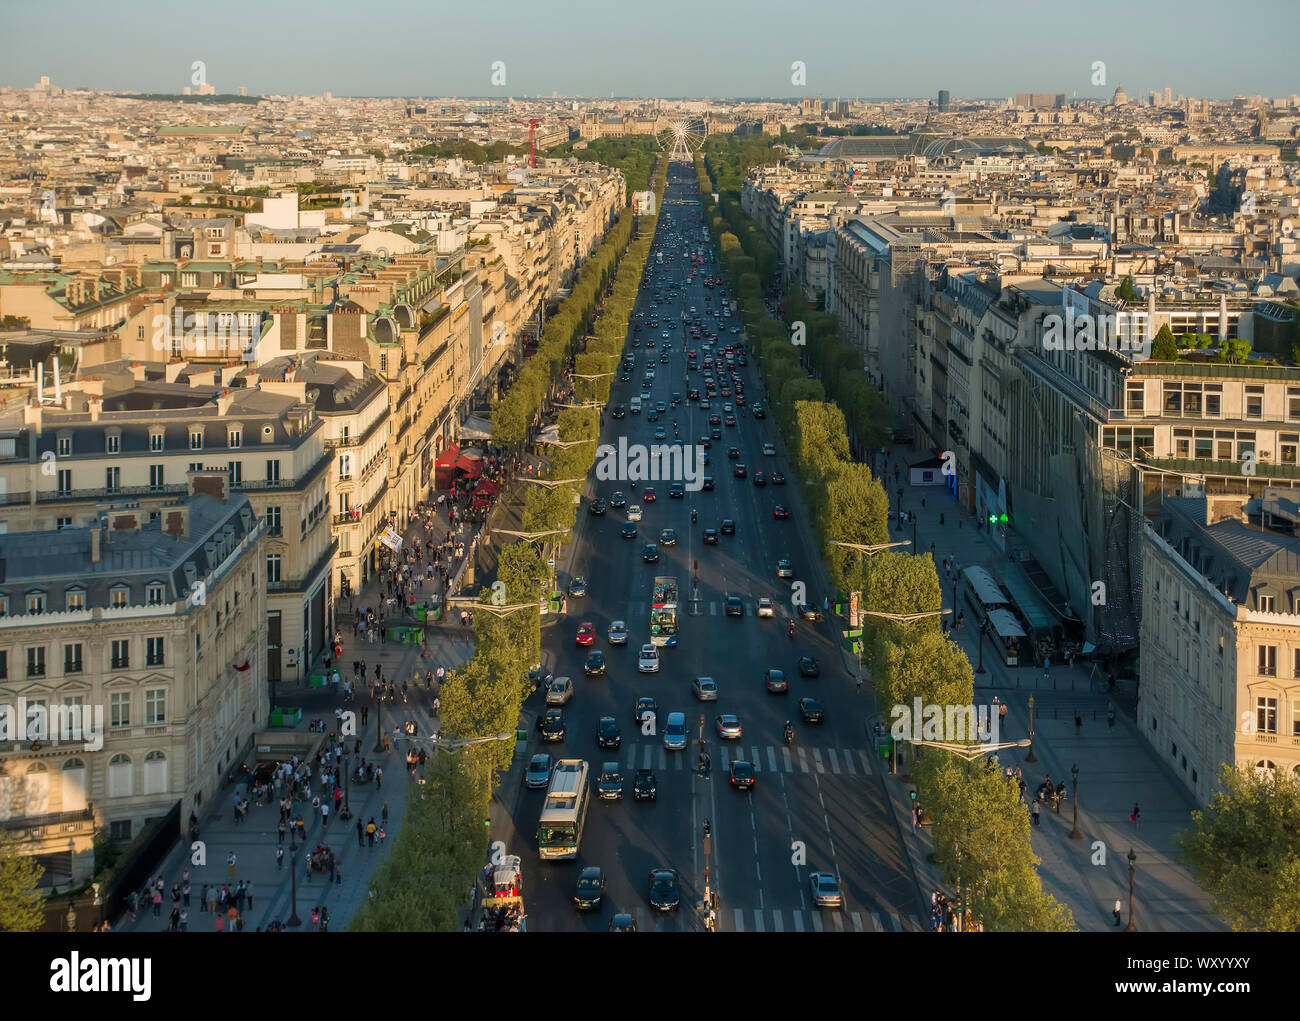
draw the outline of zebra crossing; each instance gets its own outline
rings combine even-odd
[[[740,741],[715,741],[710,746],[716,750],[713,766],[726,771],[733,760],[746,760],[752,763],[757,773],[814,773],[825,775],[870,776],[874,772],[870,753],[861,749],[789,747],[745,745]],[[647,743],[625,744],[622,750],[625,768],[629,770],[640,768],[668,771],[695,770],[695,758],[684,752],[668,752],[662,744]]]
[[[736,908],[732,911],[729,918],[723,913],[723,927],[730,920],[732,932],[916,932],[925,931],[914,915],[901,915],[897,913],[838,910],[765,910]]]

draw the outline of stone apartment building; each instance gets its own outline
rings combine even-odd
[[[88,879],[94,870],[93,840],[98,830],[125,844],[149,822],[177,809],[177,830],[182,830],[190,813],[219,794],[231,765],[238,762],[269,715],[264,653],[267,643],[266,591],[262,579],[268,530],[244,494],[227,489],[227,473],[196,471],[186,474],[183,490],[152,515],[144,506],[126,501],[100,505],[87,526],[0,536],[0,716],[11,725],[0,737],[0,822],[23,854],[37,858],[46,869],[42,884],[63,886]]]

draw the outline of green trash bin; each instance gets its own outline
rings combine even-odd
[[[412,629],[412,642],[416,644],[423,644],[425,640],[425,629],[422,627]]]
[[[269,720],[269,726],[275,728],[283,726],[282,719],[282,710],[277,708],[272,710]]]
[[[441,621],[443,614],[443,608],[441,604],[434,604],[432,608],[432,619],[436,622]]]
[[[893,749],[893,737],[885,737],[881,742],[879,746],[880,754],[880,759],[887,761],[891,758],[891,754]]]
[[[413,608],[412,615],[415,619],[422,622],[426,620],[426,608],[425,604],[419,604]]]
[[[327,683],[326,677],[323,671],[314,671],[309,678],[309,687],[314,688],[318,688],[325,687]]]

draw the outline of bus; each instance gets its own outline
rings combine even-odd
[[[659,576],[654,578],[654,583],[650,613],[650,629],[651,643],[655,646],[675,645],[678,632],[678,621],[677,608],[679,591],[677,578],[672,576]]]
[[[537,840],[539,855],[542,860],[563,860],[576,858],[585,824],[590,795],[588,762],[578,759],[562,759],[557,762],[548,787],[537,830]]]

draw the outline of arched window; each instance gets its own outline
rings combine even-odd
[[[87,785],[85,763],[80,759],[75,758],[66,761],[62,767],[62,812],[85,810],[87,804],[86,793]]]
[[[129,756],[120,753],[113,756],[109,764],[109,780],[108,789],[109,797],[130,797],[133,793],[133,786],[132,765]]]
[[[42,762],[32,762],[27,768],[22,784],[21,805],[16,805],[16,814],[20,816],[33,816],[45,814],[49,811],[49,772]]]
[[[1276,764],[1271,760],[1260,760],[1255,765],[1256,771],[1262,773],[1268,771],[1276,771]]]
[[[166,756],[162,751],[155,750],[148,753],[145,758],[144,773],[144,794],[161,794],[167,792],[168,780],[168,770]]]

